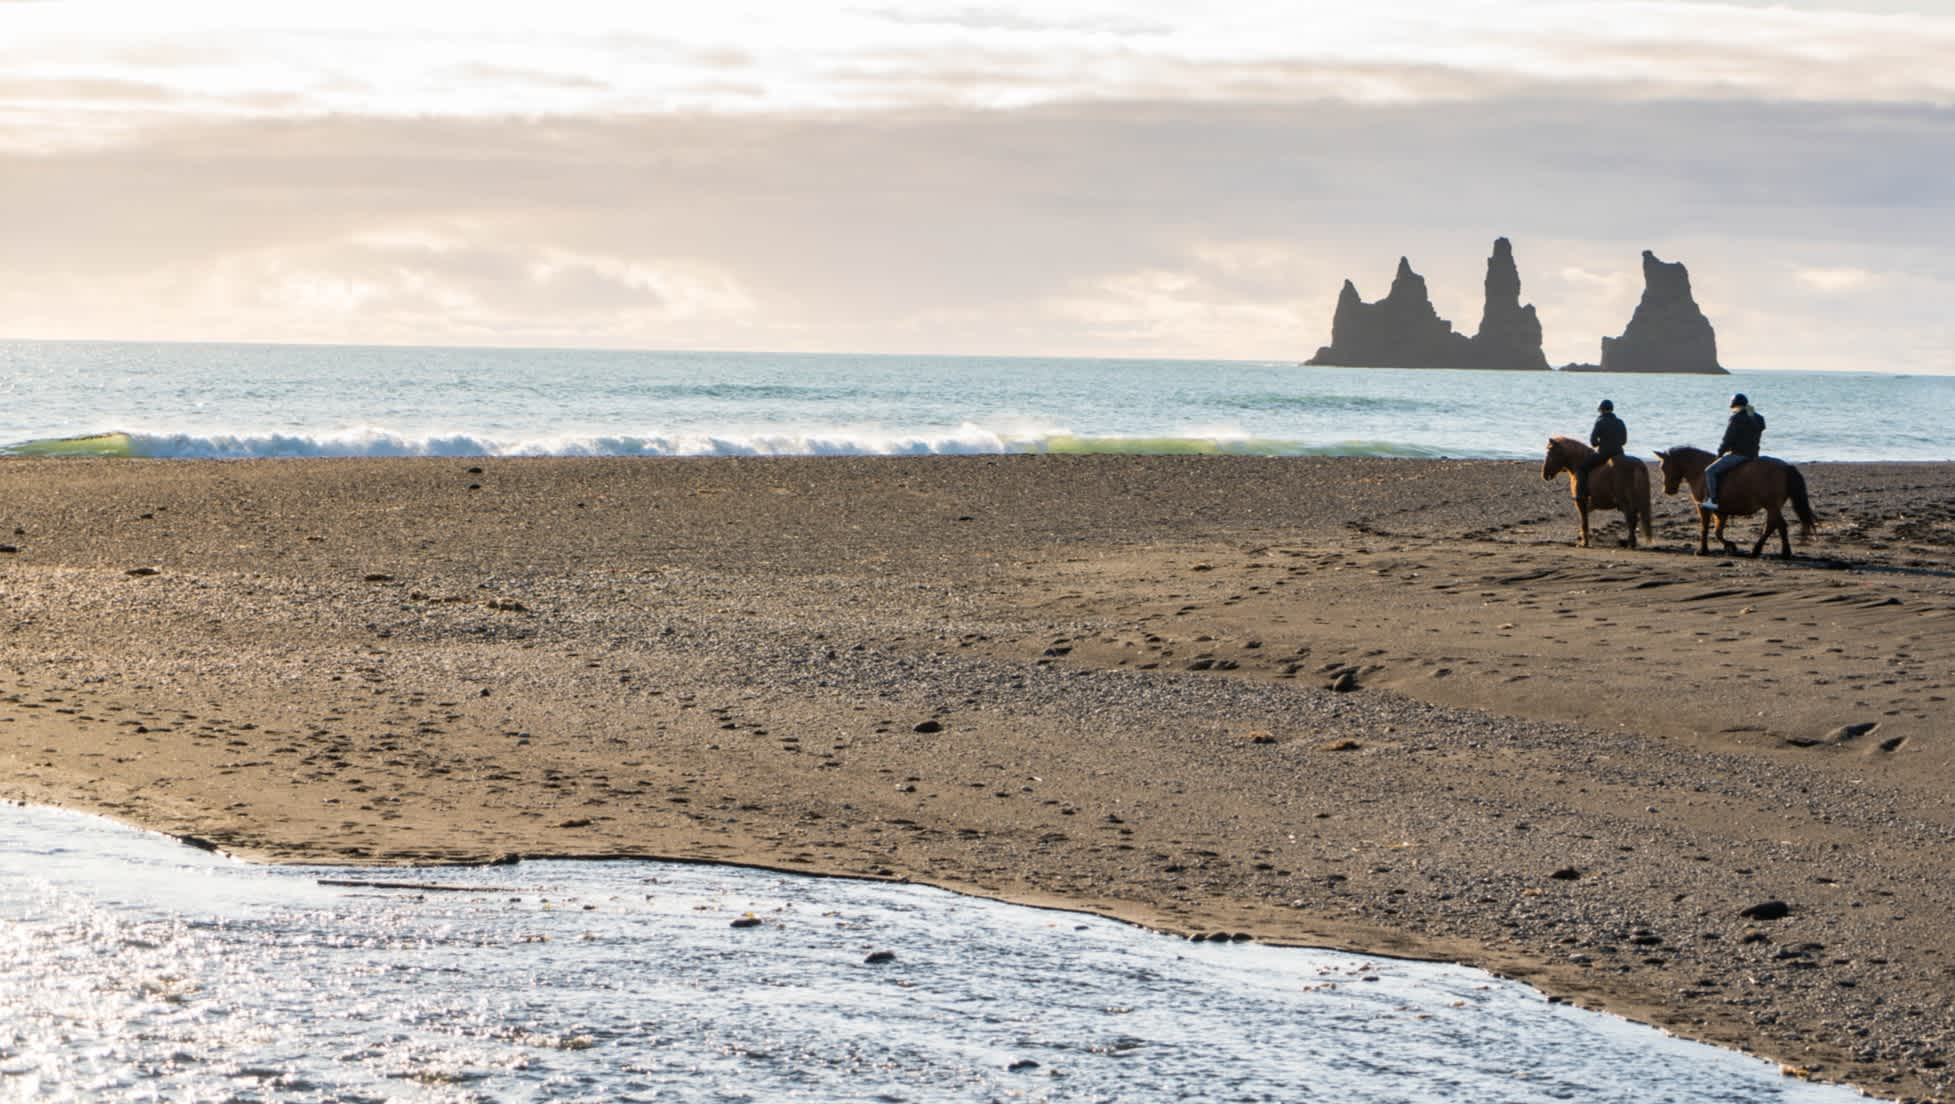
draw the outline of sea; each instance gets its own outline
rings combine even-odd
[[[1599,400],[1609,398],[1629,427],[1632,453],[1685,444],[1715,447],[1734,392],[1744,392],[1767,419],[1766,451],[1794,462],[1955,459],[1955,377],[1882,373],[1875,364],[1843,372],[1738,372],[1725,376],[1320,368],[1282,362],[462,348],[0,341],[0,451],[180,458],[403,456],[767,456],[1065,453],[1332,455],[1428,458],[1539,458],[1549,435],[1587,436]]]
[[[0,805],[0,1101],[326,1102],[657,1101],[735,1104],[785,1102],[1384,1102],[1842,1104],[1860,1093],[1785,1077],[1776,1065],[1563,1004],[1475,969],[1242,942],[1193,942],[1096,917],[1002,904],[911,885],[814,878],[716,866],[634,862],[526,862],[511,866],[426,870],[254,866],[82,814]]]

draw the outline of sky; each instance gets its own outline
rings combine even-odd
[[[1493,239],[1509,237],[1552,364],[1598,359],[1600,337],[1620,334],[1641,293],[1640,252],[1685,263],[1729,368],[1955,373],[1955,0],[1501,0],[1117,2],[595,3],[0,0],[0,339],[192,340],[1303,360],[1328,341],[1338,288],[1349,277],[1367,300],[1383,296],[1401,255],[1425,276],[1439,314],[1471,333]]]

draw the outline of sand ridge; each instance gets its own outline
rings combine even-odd
[[[1550,991],[1897,1097],[1949,1099],[1955,940],[1951,939],[1950,674],[1955,665],[1955,468],[1945,464],[1807,467],[1824,528],[1793,563],[1694,557],[1695,524],[1679,500],[1660,500],[1654,550],[1575,549],[1572,509],[1534,465],[1498,462],[1016,457],[900,460],[0,462],[1,752],[7,796],[102,811],[254,857],[296,861],[479,861],[505,855],[658,855],[923,881],[1013,899],[1091,909],[1169,929],[1463,959],[1526,978]],[[1742,915],[1780,899],[1784,918]]]

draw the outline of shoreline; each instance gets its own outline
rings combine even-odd
[[[988,456],[955,458],[149,461],[0,459],[0,582],[10,614],[0,658],[0,796],[98,812],[261,860],[367,864],[617,854],[912,881],[1027,904],[1096,913],[1178,934],[1245,931],[1262,941],[1476,964],[1559,996],[1899,1099],[1951,1099],[1955,938],[1945,930],[1955,868],[1948,696],[1955,656],[1955,464],[1804,464],[1824,528],[1793,563],[1697,558],[1686,506],[1659,496],[1656,550],[1575,549],[1566,489],[1523,461]],[[1788,902],[1782,919],[1740,916],[1770,899]]]

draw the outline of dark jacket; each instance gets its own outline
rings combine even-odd
[[[1598,417],[1591,432],[1589,443],[1600,451],[1607,452],[1621,452],[1626,445],[1627,437],[1626,424],[1611,412],[1605,412]]]
[[[1762,433],[1767,426],[1762,415],[1743,409],[1732,412],[1718,450],[1719,454],[1736,454],[1755,459],[1760,453]]]

